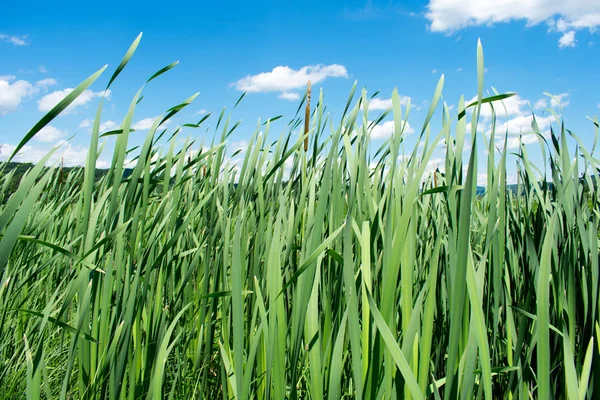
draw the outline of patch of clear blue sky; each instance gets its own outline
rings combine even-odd
[[[395,86],[401,95],[412,96],[415,105],[430,99],[440,74],[445,73],[444,99],[450,104],[456,104],[461,93],[470,99],[476,92],[476,42],[481,37],[485,52],[486,88],[494,86],[501,92],[515,91],[533,103],[546,91],[553,93],[569,93],[569,104],[564,113],[568,126],[585,139],[591,139],[594,127],[584,118],[598,112],[598,68],[600,57],[597,47],[586,44],[598,36],[582,31],[578,33],[579,47],[562,49],[557,46],[558,34],[550,34],[545,24],[528,27],[521,21],[464,29],[452,35],[429,32],[424,14],[426,2],[316,2],[252,2],[230,1],[222,2],[182,1],[164,3],[118,1],[86,2],[35,2],[2,4],[0,34],[28,35],[28,46],[0,43],[0,75],[12,75],[31,82],[50,77],[58,81],[49,91],[73,87],[107,62],[113,71],[129,45],[139,32],[144,32],[142,41],[133,59],[112,87],[112,94],[102,118],[120,123],[135,92],[152,73],[173,61],[180,60],[179,66],[148,86],[135,119],[153,117],[198,91],[201,96],[174,122],[178,124],[197,121],[196,111],[206,109],[217,113],[224,105],[231,109],[240,93],[230,84],[245,76],[270,71],[277,66],[288,66],[295,69],[314,64],[341,64],[347,68],[350,78],[329,78],[317,85],[323,88],[330,111],[338,118],[354,79],[371,93],[381,89],[380,97],[388,98]],[[285,113],[284,122],[293,116],[298,103],[280,99],[273,93],[249,93],[231,117],[245,121],[231,140],[242,140],[250,137],[258,120]],[[36,108],[40,94],[24,100],[16,111],[0,116],[0,143],[16,143],[43,114]],[[92,103],[57,119],[51,124],[71,134],[76,133],[82,120],[93,117],[96,103]],[[418,131],[426,111],[412,111],[409,123]],[[102,90],[110,75],[109,71],[94,85],[93,90]],[[89,137],[83,131],[72,141],[85,146]],[[132,145],[142,142],[143,133],[132,137]],[[211,138],[198,131],[189,131],[191,136]],[[277,137],[283,128],[282,122],[272,134]],[[47,67],[47,74],[37,70],[40,65]]]

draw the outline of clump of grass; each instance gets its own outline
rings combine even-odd
[[[98,105],[86,166],[61,178],[56,170],[43,168],[51,153],[23,176],[16,191],[1,204],[0,215],[0,398],[187,398],[489,398],[592,398],[598,395],[598,237],[600,194],[595,184],[598,161],[558,119],[548,139],[532,124],[549,168],[538,173],[523,145],[517,152],[518,190],[507,189],[507,141],[497,150],[495,124],[489,136],[476,131],[481,105],[498,107],[509,94],[484,97],[483,52],[478,46],[478,99],[471,105],[460,99],[456,116],[440,101],[444,78],[439,81],[416,147],[407,155],[401,153],[410,103],[403,112],[397,91],[392,94],[392,107],[370,123],[366,91],[351,94],[339,123],[326,114],[322,92],[312,113],[310,128],[301,135],[291,135],[303,120],[296,117],[277,141],[269,141],[270,119],[252,135],[241,166],[236,167],[226,155],[226,140],[235,128],[223,111],[216,122],[218,138],[208,150],[187,139],[179,146],[179,128],[169,133],[163,124],[192,102],[194,95],[156,119],[137,155],[131,174],[124,175],[132,119],[143,88],[135,96],[118,132],[110,171],[95,181],[95,164],[101,150],[99,128],[103,102]],[[15,152],[98,78],[104,68],[82,83],[27,133]],[[379,149],[371,149],[370,130],[388,114],[394,116],[395,132]],[[447,142],[444,167],[433,177],[426,168],[439,141]],[[483,194],[476,193],[477,161],[486,148],[488,184]],[[140,41],[138,37],[109,81],[109,86],[126,66]],[[430,121],[441,106],[442,128],[432,136]],[[574,151],[568,148],[568,134],[578,143]],[[173,67],[173,63],[152,76],[148,82]],[[186,127],[199,128],[207,117]],[[471,115],[471,132],[466,131],[467,115]],[[464,145],[472,149],[463,160]],[[309,135],[311,146],[302,146]]]

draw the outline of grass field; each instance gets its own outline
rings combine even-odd
[[[3,174],[0,184],[0,398],[134,399],[359,398],[367,399],[564,398],[597,398],[600,382],[598,294],[600,195],[594,180],[599,163],[593,150],[571,144],[579,139],[565,129],[558,115],[550,136],[543,136],[534,122],[531,135],[537,135],[540,145],[521,146],[516,155],[494,145],[507,132],[466,132],[467,120],[477,122],[481,107],[491,105],[502,115],[504,94],[484,95],[482,46],[478,46],[478,100],[469,105],[461,98],[454,114],[441,100],[443,77],[435,91],[427,118],[416,132],[422,145],[406,150],[403,128],[410,106],[402,108],[396,91],[392,94],[393,107],[374,120],[393,115],[396,133],[380,148],[372,148],[366,91],[351,91],[343,116],[333,119],[327,114],[322,97],[314,96],[309,134],[295,136],[305,117],[294,118],[284,133],[273,139],[269,121],[260,124],[250,140],[240,168],[227,155],[225,141],[236,127],[225,113],[211,116],[217,137],[208,148],[160,127],[194,99],[178,104],[156,120],[143,145],[130,153],[128,143],[133,115],[143,90],[137,93],[118,132],[110,171],[95,183],[95,165],[102,143],[99,127],[103,101],[98,106],[86,166],[63,175],[59,169],[44,168],[44,158],[23,177],[16,192],[6,196],[12,174]],[[24,136],[21,147],[99,77],[102,69],[82,83]],[[440,141],[445,141],[445,163],[435,175],[427,164]],[[519,190],[507,190],[507,164],[518,162]],[[547,168],[530,162],[527,151],[542,151],[550,162]],[[476,192],[477,173],[487,173],[487,189],[482,195]],[[127,65],[138,43],[138,37],[109,82]],[[133,171],[124,178],[125,160],[138,153]],[[433,132],[430,122],[435,110],[442,128]],[[487,158],[487,171],[477,171],[478,156]],[[598,120],[589,126],[598,135]]]

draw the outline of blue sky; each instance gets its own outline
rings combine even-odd
[[[418,132],[439,77],[445,74],[444,99],[449,105],[456,105],[461,94],[469,101],[476,93],[476,45],[479,37],[484,45],[487,89],[519,92],[507,105],[510,113],[498,122],[507,126],[515,144],[520,129],[528,130],[532,106],[537,116],[546,116],[543,91],[560,97],[567,126],[589,143],[593,138],[593,125],[585,118],[600,113],[599,81],[600,49],[600,1],[510,0],[432,0],[428,1],[272,2],[178,2],[170,8],[163,3],[104,1],[100,4],[76,2],[28,2],[27,11],[19,1],[4,4],[0,18],[0,140],[4,156],[49,108],[92,73],[109,63],[108,70],[66,115],[57,118],[31,142],[19,159],[34,162],[59,142],[76,134],[67,146],[66,164],[83,163],[89,138],[86,120],[93,118],[99,96],[130,43],[141,31],[144,35],[135,56],[113,86],[102,117],[105,129],[113,129],[121,123],[133,95],[148,77],[162,67],[178,59],[181,64],[147,87],[134,119],[139,130],[132,134],[131,146],[141,143],[148,118],[153,118],[198,91],[200,96],[170,124],[170,128],[188,122],[197,122],[202,111],[218,112],[226,105],[234,121],[244,121],[230,140],[240,148],[255,130],[257,120],[283,114],[287,117],[274,124],[271,138],[277,138],[295,112],[307,78],[313,79],[313,90],[323,89],[329,110],[337,121],[354,80],[371,94],[379,90],[379,107],[385,107],[395,86],[403,98],[411,98],[412,108],[408,124]],[[213,133],[190,129],[182,134],[210,142]],[[392,132],[385,124],[373,134],[379,143]],[[238,108],[231,110],[243,90],[249,92]],[[110,161],[110,142],[102,158]],[[443,157],[442,148],[433,157]],[[207,124],[214,127],[214,115]],[[487,129],[485,117],[481,129]]]

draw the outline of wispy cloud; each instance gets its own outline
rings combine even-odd
[[[24,46],[29,44],[28,39],[28,35],[24,35],[20,36],[16,35],[12,35],[4,34],[0,33],[0,42],[4,42],[9,43],[16,46]]]
[[[387,18],[388,17],[396,17],[400,15],[405,15],[411,17],[417,16],[418,14],[414,12],[405,10],[400,6],[391,2],[367,0],[365,4],[361,7],[345,7],[342,12],[341,15],[343,19],[354,21],[362,21]]]

